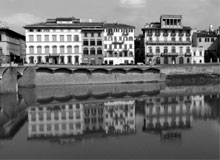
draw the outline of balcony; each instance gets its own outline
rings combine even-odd
[[[160,33],[155,33],[155,36],[160,36]]]
[[[176,36],[176,33],[171,33],[171,36]]]
[[[168,36],[168,33],[163,33],[163,36]]]
[[[161,53],[161,56],[178,56],[178,53],[174,52],[176,53],[168,52],[166,53]]]
[[[124,36],[128,36],[129,33],[127,32],[123,32],[122,35]]]
[[[190,33],[186,33],[186,36],[189,37],[192,35]]]
[[[180,37],[184,36],[184,34],[185,33],[181,32],[179,34]]]
[[[113,35],[115,33],[112,32],[108,32],[107,35]]]
[[[191,57],[192,55],[192,53],[188,52],[186,52],[185,55],[187,57]]]
[[[124,41],[113,41],[112,43],[113,45],[116,44],[124,44]]]
[[[60,56],[60,53],[50,53],[49,56],[52,57],[56,57]]]
[[[153,57],[154,55],[152,52],[151,53],[147,53],[146,56],[149,57]]]

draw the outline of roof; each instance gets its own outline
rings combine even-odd
[[[63,24],[59,23],[58,25],[55,21],[55,23],[45,22],[40,22],[42,23],[38,23],[24,26],[24,28],[28,29],[29,28],[76,28],[91,27],[99,27],[99,28],[103,27],[103,24],[105,23],[101,22],[81,22],[77,23]]]
[[[136,27],[129,25],[118,23],[105,23],[104,26],[104,28],[133,28],[133,29]]]
[[[215,32],[207,31],[203,31],[195,33],[197,34],[197,37],[218,37],[218,36]]]
[[[181,28],[177,27],[169,28],[161,28],[161,27],[160,23],[151,23],[150,25],[145,27],[146,28],[142,28],[142,30],[149,30],[153,29],[164,30],[191,30],[192,28],[188,26],[182,26]]]
[[[14,37],[20,38],[24,40],[25,40],[25,36],[14,31],[8,28],[0,28],[0,32],[3,31],[11,35],[12,36],[16,36]]]

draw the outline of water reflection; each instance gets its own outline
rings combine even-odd
[[[138,145],[144,146],[150,143],[153,147],[158,143],[162,146],[168,145],[172,148],[172,144],[179,144],[184,148],[187,143],[186,151],[191,146],[200,148],[198,141],[197,136],[210,134],[214,132],[206,128],[208,124],[216,127],[215,122],[220,127],[220,113],[219,109],[220,99],[219,95],[220,91],[220,85],[192,86],[167,86],[163,84],[155,83],[153,84],[132,84],[110,85],[80,86],[67,86],[45,87],[33,89],[20,89],[19,94],[5,95],[0,95],[0,141],[4,139],[9,139],[13,142],[20,129],[28,135],[22,134],[23,139],[21,143],[27,148],[31,147],[36,142],[44,141],[41,147],[47,144],[56,142],[60,146],[59,144],[81,144],[77,142],[88,142],[88,140],[105,143],[104,140],[114,138],[128,138],[126,142],[120,141],[118,145],[127,147],[131,140],[132,145],[136,146],[135,142],[138,141]],[[136,151],[134,147],[130,152],[134,154],[137,153],[144,155],[146,151],[142,152]],[[205,145],[212,148],[212,144],[206,140]],[[7,145],[2,145],[1,148],[7,148]],[[218,140],[213,136],[213,142]],[[154,149],[148,148],[148,153]],[[28,140],[28,144],[23,142]],[[52,147],[50,150],[57,149]],[[6,155],[9,152],[5,151]],[[78,145],[73,147],[79,147]]]
[[[73,142],[77,140],[82,140],[90,138],[119,135],[135,133],[135,101],[107,101],[109,102],[91,103],[74,103],[58,104],[35,106],[28,109],[28,139],[51,139],[55,140],[59,142]]]

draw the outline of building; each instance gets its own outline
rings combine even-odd
[[[156,134],[160,135],[161,139],[161,141],[168,140],[181,140],[182,131],[187,130],[191,128],[193,118],[192,113],[192,104],[191,106],[192,101],[190,96],[175,96],[169,97],[166,96],[162,97],[156,97],[145,99],[145,115],[144,122],[143,131],[147,133]]]
[[[205,60],[204,55],[204,49],[201,45],[200,47],[192,47],[192,62],[193,64],[204,63],[204,58]]]
[[[23,61],[25,57],[25,36],[22,35],[12,30],[0,23],[0,66],[1,64],[18,63],[23,63]]]
[[[134,64],[134,37],[135,27],[123,24],[117,23],[105,23],[104,26],[104,63],[107,64],[111,65],[128,64]]]
[[[105,102],[104,105],[105,124],[105,128],[106,134],[114,135],[115,134],[124,134],[135,133],[136,131],[136,129],[135,124],[136,126],[135,119],[135,101],[131,100],[132,101],[121,101]]]
[[[160,22],[153,23],[147,24],[145,26],[142,30],[144,35],[145,51],[145,63],[148,64],[182,64],[191,63],[191,27],[187,27],[182,25],[182,16],[180,15],[162,15],[160,18]]]
[[[42,106],[32,107],[28,109],[28,138],[37,138],[41,137],[42,138],[46,138],[51,137],[49,138],[58,137],[69,136],[82,135],[83,133],[84,125],[84,121],[83,108],[82,104],[76,103],[72,104],[66,104],[60,105],[62,104],[52,105],[46,105]]]
[[[81,23],[82,27],[82,36],[83,46],[82,44],[83,54],[82,63],[85,64],[97,65],[101,65],[103,62],[103,23],[95,22],[97,23],[92,22],[94,23]]]
[[[205,60],[206,63],[211,62],[217,62],[220,57],[219,42],[219,37],[220,37],[218,33],[212,29],[212,27],[211,25],[208,31],[198,31],[193,34],[192,43],[193,41],[192,46],[195,47],[202,47],[204,48]]]
[[[24,27],[26,31],[26,55],[27,53],[26,59],[27,63],[35,63],[33,64],[39,63],[62,64],[78,64],[82,63],[82,39],[81,35],[82,27],[80,23],[80,19],[75,18],[71,17],[69,18],[63,18],[49,19],[45,22],[35,24],[27,25]]]
[[[138,63],[142,64],[143,63],[144,65],[145,61],[145,55],[144,40],[144,36],[145,35],[141,34],[136,37],[135,38],[135,64],[139,64]]]

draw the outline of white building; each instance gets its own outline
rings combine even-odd
[[[83,106],[80,104],[67,104],[63,105],[44,106],[36,107],[32,107],[28,109],[28,136],[29,138],[42,137],[60,137],[68,135],[70,136],[83,134],[84,125],[84,121]]]
[[[113,65],[124,64],[134,64],[134,39],[134,35],[135,27],[123,24],[115,23],[105,23],[104,26],[104,63],[107,64]]]
[[[106,134],[126,133],[133,133],[136,131],[135,124],[135,101],[115,101],[113,102],[106,102],[104,103],[105,109],[104,107],[105,124],[105,128]]]
[[[205,60],[204,53],[204,49],[201,45],[200,47],[192,47],[192,63],[196,64],[200,63],[204,63],[204,58]]]
[[[34,64],[39,63],[62,64],[80,64],[82,61],[82,46],[81,33],[80,20],[73,17],[69,18],[65,18],[47,19],[47,21],[42,23],[28,25],[24,27],[26,34],[26,62]]]
[[[182,64],[191,63],[191,46],[192,42],[191,33],[191,28],[182,25],[182,16],[180,15],[162,15],[160,18],[160,22],[146,24],[144,28],[142,29],[144,37],[145,53],[145,63],[148,64]]]

